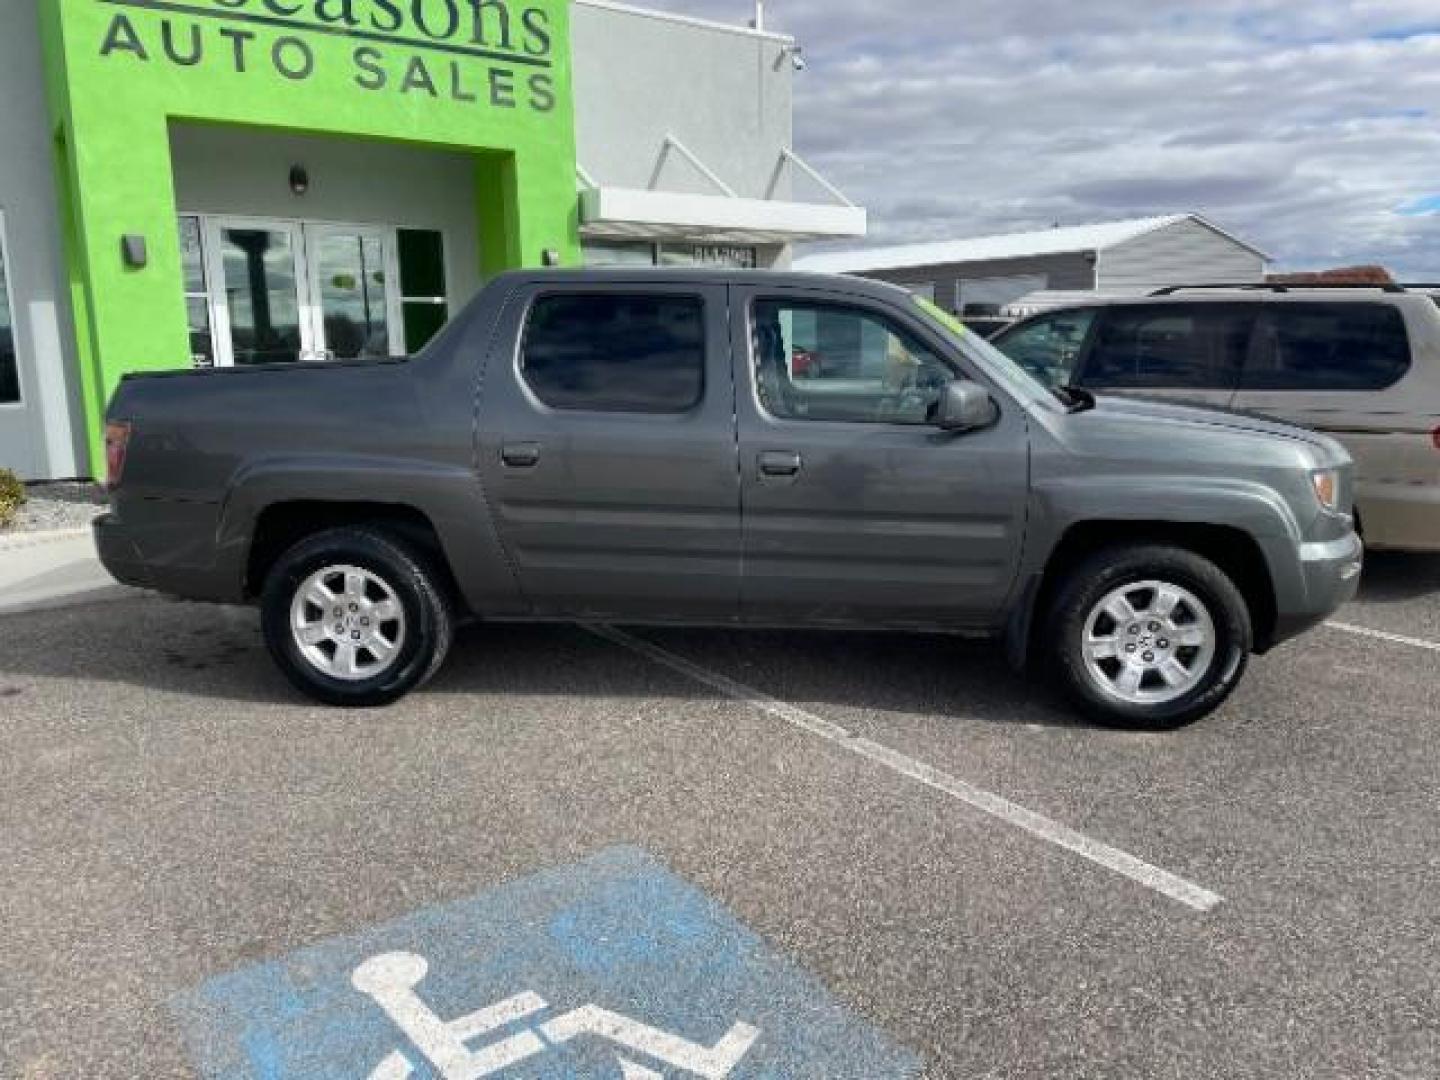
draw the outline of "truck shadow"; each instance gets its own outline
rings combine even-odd
[[[1440,555],[1402,553],[1396,552],[1368,552],[1358,599],[1363,602],[1396,603],[1419,600],[1440,595]]]
[[[633,628],[624,632],[703,670],[787,703],[810,708],[836,723],[863,725],[865,714],[909,715],[1010,725],[1037,725],[1072,728],[1094,726],[1071,711],[1041,680],[1012,673],[998,645],[941,635],[849,631]],[[494,693],[617,694],[616,679],[630,684],[621,694],[689,700],[727,700],[723,692],[576,626],[473,626],[460,634],[445,670],[423,693],[468,695]]]
[[[706,670],[844,724],[864,726],[865,714],[909,715],[1005,725],[1087,726],[1039,681],[1011,673],[998,646],[943,636],[859,632],[641,629],[632,633]],[[103,697],[108,683],[207,703],[323,710],[294,692],[272,663],[261,637],[256,611],[143,598],[6,618],[7,647],[0,651],[0,711],[22,707],[36,680],[73,681],[80,693]],[[432,683],[390,710],[401,716],[408,705],[454,701],[456,721],[473,722],[478,711],[503,710],[514,695],[604,700],[669,699],[681,703],[727,699],[718,690],[572,624],[480,625],[461,629],[445,667]],[[103,631],[117,621],[129,628],[122,640]]]

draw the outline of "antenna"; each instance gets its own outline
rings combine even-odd
[[[765,0],[755,0],[755,16],[752,24],[755,30],[762,31],[765,29]]]

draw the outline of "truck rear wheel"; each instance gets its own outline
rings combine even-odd
[[[1073,570],[1062,586],[1049,615],[1047,643],[1054,671],[1067,695],[1090,717],[1115,726],[1158,729],[1180,727],[1204,717],[1222,705],[1242,679],[1252,647],[1252,626],[1248,606],[1233,581],[1213,562],[1180,547],[1148,546],[1109,547],[1092,555]]]
[[[404,543],[376,528],[350,527],[325,531],[302,540],[280,557],[266,579],[262,597],[262,624],[268,648],[279,668],[301,692],[326,704],[348,707],[370,707],[390,704],[427,681],[442,664],[453,636],[450,607],[424,559]]]

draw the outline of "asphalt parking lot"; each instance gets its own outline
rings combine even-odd
[[[253,613],[141,598],[0,619],[0,863],[5,960],[0,966],[0,1075],[27,1078],[218,1075],[286,1075],[207,1059],[204,1022],[176,1003],[208,981],[409,916],[621,851],[654,861],[812,982],[786,981],[783,1003],[796,1016],[865,1030],[915,1063],[896,1074],[935,1077],[1440,1076],[1440,821],[1440,559],[1374,556],[1359,600],[1326,628],[1255,662],[1241,691],[1219,715],[1173,735],[1126,734],[1079,724],[1040,686],[1009,674],[995,649],[948,639],[870,635],[630,631],[620,635],[576,626],[470,629],[433,686],[389,711],[341,714],[298,701],[268,662]],[[712,1042],[733,1018],[712,1016],[691,1038]],[[547,1076],[533,1060],[499,1076]],[[624,1077],[695,1075],[625,1068]],[[867,1076],[859,1065],[811,1074]]]

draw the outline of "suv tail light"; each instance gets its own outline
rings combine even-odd
[[[105,434],[105,446],[107,473],[106,486],[108,490],[115,490],[120,484],[123,474],[132,428],[129,422],[112,421],[106,423]]]

